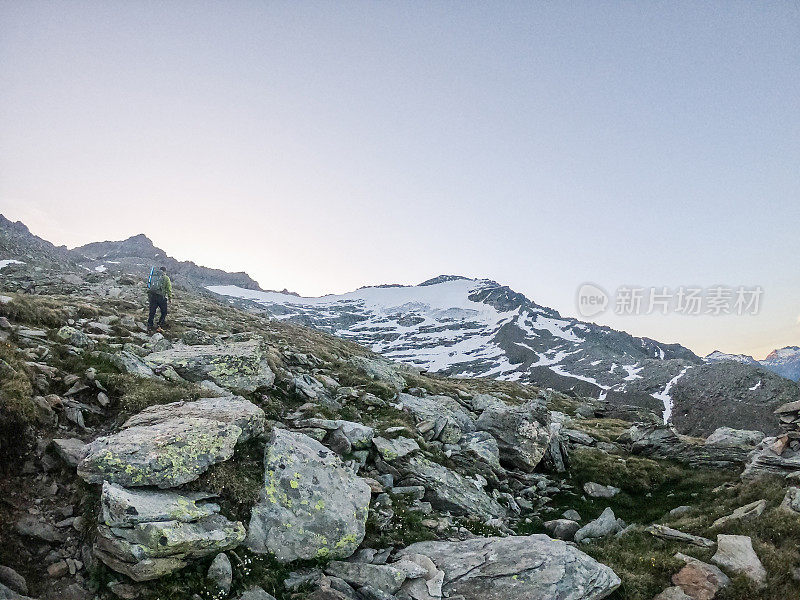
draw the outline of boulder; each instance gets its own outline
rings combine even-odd
[[[666,589],[654,597],[653,600],[699,600],[699,599],[688,596],[680,586],[673,586]]]
[[[87,348],[93,345],[93,341],[85,333],[70,326],[63,326],[58,331],[56,335],[60,339],[73,346],[81,348]]]
[[[620,492],[620,488],[608,485],[602,485],[595,482],[586,482],[583,487],[585,494],[594,498],[605,498],[607,499],[612,498]]]
[[[375,358],[376,359],[358,356],[353,356],[347,361],[353,366],[371,379],[379,381],[388,385],[398,391],[400,391],[405,388],[406,384],[405,378],[401,375],[398,368],[391,362],[387,360]]]
[[[800,451],[792,450],[788,445],[788,440],[786,436],[764,438],[748,456],[747,463],[742,474],[742,479],[753,479],[766,474],[776,475],[786,477],[800,473]]]
[[[226,389],[249,393],[261,388],[270,387],[274,382],[275,377],[267,362],[266,353],[258,340],[233,342],[222,345],[177,345],[171,349],[152,353],[145,357],[146,364],[153,370],[170,366],[182,377],[188,381],[197,382],[209,379]]]
[[[216,421],[226,424],[233,424],[242,430],[238,441],[242,442],[263,434],[265,429],[265,416],[263,410],[241,396],[227,396],[225,397],[204,398],[196,401],[180,401],[166,404],[150,406],[127,420],[123,427],[151,426],[161,424],[172,419],[181,418],[202,418]]]
[[[85,442],[76,438],[67,438],[65,439],[53,439],[51,443],[51,448],[65,463],[71,467],[76,467],[85,455],[87,448]]]
[[[476,483],[447,468],[424,457],[416,455],[407,459],[400,468],[411,482],[423,486],[426,490],[425,499],[430,502],[433,507],[441,511],[451,511],[454,515],[475,516],[483,520],[505,516],[505,509],[497,502],[486,494]]]
[[[503,472],[500,462],[500,457],[499,448],[497,442],[492,435],[484,431],[478,431],[465,434],[460,443],[465,453],[471,455],[476,459],[486,463],[494,472]]]
[[[379,565],[367,563],[353,562],[331,561],[325,569],[327,574],[341,579],[352,585],[359,587],[369,586],[388,594],[393,594],[398,591],[407,577],[406,573],[392,565]]]
[[[388,439],[381,437],[375,437],[372,442],[378,452],[384,460],[391,461],[399,459],[419,450],[419,446],[416,441],[410,438],[403,437],[399,437],[392,439]]]
[[[576,533],[581,527],[579,523],[573,520],[567,519],[557,519],[553,520],[547,521],[542,524],[551,536],[557,539],[568,541],[572,541]]]
[[[631,441],[631,451],[635,454],[658,459],[672,459],[693,466],[727,469],[740,469],[747,459],[750,448],[742,446],[729,446],[714,444],[706,444],[691,437],[679,434],[676,430],[668,426],[654,426],[644,427],[634,426],[625,434]]]
[[[715,597],[718,591],[730,584],[730,580],[718,567],[703,562],[695,558],[677,553],[676,558],[684,561],[685,565],[680,571],[672,576],[672,583],[693,600],[710,600]],[[681,598],[678,594],[674,598]]]
[[[27,594],[28,592],[27,583],[24,577],[11,568],[0,564],[0,582],[19,594]]]
[[[718,518],[712,525],[712,528],[720,527],[731,521],[753,518],[761,515],[764,511],[766,507],[766,500],[761,499],[753,502],[734,510],[732,514]]]
[[[753,430],[745,430],[735,429],[728,427],[721,427],[716,429],[713,433],[706,438],[705,445],[714,445],[728,447],[755,447],[765,436],[764,432]]]
[[[800,513],[800,487],[789,487],[780,506],[780,509],[791,513]]]
[[[100,483],[105,480],[128,487],[155,486],[162,488],[176,487],[196,479],[212,465],[230,459],[242,431],[239,426],[204,418],[177,418],[153,425],[129,427],[115,434],[98,438],[88,445],[87,453],[78,466],[78,475],[90,483]]]
[[[142,377],[149,378],[155,378],[156,376],[152,369],[137,355],[127,350],[123,350],[112,354],[104,355],[111,363],[123,372]]]
[[[102,487],[101,498],[102,522],[109,527],[132,527],[141,523],[160,521],[192,522],[219,512],[219,506],[212,503],[204,503],[205,494],[180,493],[174,492],[137,489],[127,489],[105,480]]]
[[[140,523],[130,528],[113,528],[100,524],[94,548],[95,555],[110,568],[126,575],[138,582],[156,579],[185,567],[192,558],[199,558],[237,547],[245,538],[245,531],[242,523],[230,521],[221,515],[215,514],[190,523],[171,521]]]
[[[438,569],[444,571],[443,594],[450,597],[461,595],[466,600],[517,600],[523,598],[534,600],[597,600],[608,597],[620,584],[620,580],[613,571],[567,543],[539,534],[528,536],[511,536],[503,538],[475,538],[460,542],[442,541],[418,542],[399,552],[400,557],[419,554],[429,557]]]
[[[473,419],[458,401],[448,396],[436,395],[419,397],[408,394],[400,394],[398,399],[404,409],[410,412],[418,423],[427,422],[434,423],[434,437],[439,439],[444,443],[456,443],[463,433],[475,431],[475,423]]]
[[[622,529],[610,506],[607,507],[599,517],[577,530],[574,535],[574,540],[578,542],[610,536]]]
[[[760,589],[766,587],[767,573],[752,546],[752,539],[747,536],[718,534],[717,539],[717,551],[711,559],[716,564],[735,573],[744,575],[749,579]]]
[[[646,531],[655,537],[668,540],[686,543],[705,548],[709,548],[714,546],[714,542],[706,538],[687,533],[659,524],[652,524],[646,528]]]
[[[356,422],[338,419],[334,420],[330,419],[325,419],[312,418],[308,419],[303,419],[296,422],[297,427],[306,427],[322,429],[329,431],[333,431],[340,430],[349,442],[353,450],[362,450],[370,447],[374,434],[373,428]]]
[[[219,592],[225,596],[229,594],[232,583],[232,579],[233,575],[231,562],[225,553],[219,553],[212,562],[207,573],[207,578],[212,581]]]
[[[260,553],[272,552],[280,562],[322,557],[343,558],[350,556],[363,540],[371,495],[370,487],[366,482],[344,466],[339,457],[315,440],[303,434],[275,428],[265,450],[265,481],[260,500],[253,508],[247,543],[251,550]]]
[[[487,432],[495,438],[498,444],[501,460],[526,472],[532,472],[544,456],[550,442],[549,412],[541,401],[531,401],[520,406],[490,405],[483,411],[476,424],[478,430]]]

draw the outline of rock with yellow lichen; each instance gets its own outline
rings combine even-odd
[[[248,532],[247,545],[256,553],[272,552],[280,562],[321,557],[344,558],[354,553],[364,537],[371,494],[370,488],[364,480],[345,467],[337,455],[315,440],[301,433],[275,429],[265,449],[265,481],[260,500],[253,508]]]

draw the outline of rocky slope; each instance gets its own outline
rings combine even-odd
[[[707,365],[689,350],[677,344],[666,344],[560,315],[495,282],[454,276],[440,276],[416,286],[391,286],[363,288],[347,294],[308,298],[280,293],[241,289],[231,286],[213,286],[208,289],[222,295],[257,303],[278,319],[305,324],[353,340],[385,356],[434,372],[463,377],[481,376],[533,384],[575,394],[605,398],[621,406],[633,405],[653,411],[666,419],[679,415],[673,423],[685,433],[708,434],[718,426],[747,427],[754,417],[767,432],[777,431],[777,420],[772,413],[780,404],[800,398],[800,388],[763,369],[756,361],[742,361],[731,367],[728,361],[712,361]]]
[[[514,381],[435,375],[378,356],[348,340],[224,303],[189,286],[180,289],[166,333],[147,336],[143,322],[145,306],[142,279],[114,271],[89,272],[77,265],[38,262],[31,247],[23,264],[0,271],[0,598],[86,599],[90,598],[388,600],[555,598],[649,600],[659,593],[709,598],[787,598],[800,593],[800,514],[793,478],[800,470],[800,440],[765,438],[762,432],[721,430],[704,441],[653,423],[650,411],[580,394],[567,395]],[[738,482],[746,464],[749,481]]]

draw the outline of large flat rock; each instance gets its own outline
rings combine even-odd
[[[260,388],[269,387],[274,383],[275,376],[267,363],[265,351],[257,340],[215,345],[177,345],[170,349],[149,354],[144,360],[151,369],[158,369],[169,365],[183,378],[194,382],[198,382],[209,379],[222,387],[233,391],[252,392]]]
[[[98,438],[88,445],[87,452],[77,469],[78,475],[90,483],[112,482],[126,487],[155,486],[161,488],[176,487],[196,479],[212,465],[230,459],[242,432],[239,426],[205,418],[189,417],[172,419],[155,425],[129,427],[115,434]]]
[[[511,536],[504,538],[477,538],[459,542],[435,541],[414,543],[400,552],[400,556],[418,554],[430,557],[438,568],[444,571],[443,590],[446,596],[462,595],[466,600],[597,600],[608,597],[620,584],[620,580],[610,568],[596,561],[576,548],[560,540],[554,540],[544,535],[538,534],[529,536]]]

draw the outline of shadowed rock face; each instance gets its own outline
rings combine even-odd
[[[532,535],[501,538],[480,538],[459,542],[436,541],[416,543],[401,551],[400,555],[422,554],[431,558],[436,567],[444,571],[443,591],[448,595],[461,595],[467,600],[516,600],[522,598],[533,600],[599,600],[608,596],[620,585],[620,580],[610,568],[599,563],[579,550],[559,540],[554,540],[544,535]]]

